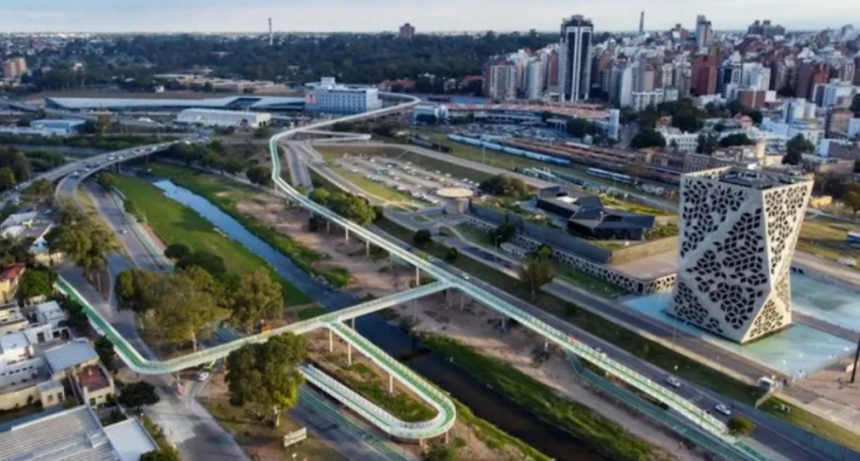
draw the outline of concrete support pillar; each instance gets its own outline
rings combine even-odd
[[[547,352],[549,347],[548,340],[545,340],[544,343],[543,348],[544,352]]]
[[[354,330],[356,330],[356,325],[355,327],[356,319],[354,316],[352,319],[351,317],[351,328]]]
[[[446,304],[446,308],[450,308],[451,303],[450,300],[450,293],[451,293],[450,289],[446,288],[445,290]]]
[[[389,374],[389,395],[393,395],[394,391],[393,386],[394,388],[394,385],[393,374]]]
[[[501,328],[504,330],[506,330],[506,320],[507,320],[505,316],[502,316],[501,319]]]
[[[416,287],[419,286],[420,286],[420,268],[416,267],[415,270],[415,283]]]
[[[349,229],[347,228],[345,228],[345,242],[348,243],[349,243]]]
[[[326,229],[327,233],[330,233],[331,231],[331,221],[327,221],[326,224]]]
[[[449,431],[446,431],[444,434],[444,443],[447,445],[449,442]]]
[[[370,240],[366,241],[366,257],[369,258],[370,258],[370,243],[369,241]]]
[[[333,351],[333,331],[331,330],[329,330],[329,352],[332,353]]]
[[[412,302],[412,317],[413,325],[417,323],[417,299],[413,299]]]
[[[347,343],[348,351],[348,366],[351,366],[352,364],[352,348],[350,343]]]
[[[460,310],[463,311],[465,307],[465,300],[466,296],[464,292],[461,292],[460,299]]]

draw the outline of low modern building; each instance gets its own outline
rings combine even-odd
[[[436,104],[421,104],[414,107],[413,112],[413,122],[420,122],[423,117],[421,116],[431,116],[435,117],[437,121],[447,120],[449,117],[449,113],[448,106]]]
[[[100,407],[108,403],[115,395],[115,388],[113,378],[100,362],[98,354],[86,339],[76,339],[50,349],[44,352],[45,361],[54,380],[67,380],[73,387],[81,401],[93,407]]]
[[[736,168],[721,168],[683,175],[681,179],[679,269],[670,314],[682,320],[739,343],[749,342],[785,327],[791,323],[790,265],[813,184],[812,180]]]
[[[150,437],[137,419],[130,419],[103,428],[98,415],[90,408],[83,405],[56,413],[51,413],[36,419],[18,423],[13,422],[10,429],[0,433],[0,459],[20,461],[28,460],[73,461],[138,461],[143,454],[158,449],[154,440]]]
[[[351,88],[341,84],[337,84],[334,77],[324,77],[320,82],[308,85],[313,89],[307,94],[306,109],[317,112],[350,114],[367,112],[382,109],[382,102],[379,98],[379,91],[375,88]]]
[[[78,127],[86,122],[82,120],[67,120],[61,119],[57,120],[45,119],[31,121],[30,124],[31,127],[44,130],[55,136],[66,136],[76,133]]]
[[[177,117],[177,122],[185,124],[212,127],[231,127],[239,129],[246,128],[256,129],[256,128],[268,126],[271,121],[271,115],[267,113],[242,111],[237,111],[214,109],[185,109]]]
[[[688,153],[695,153],[698,145],[698,139],[699,135],[696,133],[689,133],[683,132],[676,128],[672,127],[660,127],[656,130],[663,136],[666,141],[666,149],[672,151],[677,147],[677,152]]]
[[[605,207],[599,197],[584,194],[576,197],[568,195],[553,188],[541,192],[536,201],[537,208],[567,219],[568,230],[578,234],[600,240],[642,240],[646,229],[653,228],[655,221],[654,216],[650,216],[622,211]]]
[[[26,269],[25,265],[13,265],[0,272],[0,304],[7,304],[14,299],[14,297],[20,282]]]
[[[47,98],[45,104],[49,108],[88,112],[89,111],[125,111],[144,110],[148,111],[165,110],[179,110],[196,108],[207,109],[257,111],[293,111],[305,109],[305,99],[301,97],[283,97],[244,95],[218,98],[186,99],[152,98],[143,99],[125,98]]]

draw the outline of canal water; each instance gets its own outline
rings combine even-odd
[[[422,347],[412,337],[377,314],[370,314],[357,319],[356,327],[360,333],[393,357],[411,357],[405,362],[413,369],[471,409],[475,414],[508,433],[523,440],[546,455],[557,460],[584,461],[604,461],[605,459],[565,432],[542,421],[512,401],[486,387],[439,353],[429,352],[416,354],[416,349]],[[166,180],[149,178],[167,197],[192,208],[231,238],[236,240],[267,261],[280,275],[306,293],[316,302],[330,310],[337,310],[357,304],[361,301],[350,294],[342,292],[319,281],[300,269],[288,258],[252,234],[237,221],[203,198]]]

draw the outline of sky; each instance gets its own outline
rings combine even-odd
[[[735,30],[745,28],[755,19],[769,19],[790,29],[840,28],[850,19],[860,19],[860,2],[856,0],[815,0],[812,9],[810,0],[600,0],[582,1],[560,0],[180,0],[0,0],[0,32],[80,31],[85,32],[193,32],[266,31],[268,17],[272,17],[274,31],[356,31],[361,32],[394,31],[404,22],[411,22],[419,31],[506,31],[534,29],[548,31],[557,29],[563,17],[578,14],[591,18],[597,31],[621,31],[638,29],[639,11],[646,11],[646,30],[666,30],[678,22],[692,30],[697,14],[705,14],[717,30]]]

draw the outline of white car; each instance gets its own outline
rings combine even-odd
[[[723,404],[718,404],[715,406],[715,410],[720,413],[726,416],[731,416],[731,412],[729,408]]]
[[[203,382],[207,380],[210,376],[210,373],[205,371],[200,373],[197,376],[197,381]]]
[[[672,376],[668,376],[665,381],[671,386],[676,388],[680,388],[681,386],[681,382],[676,378]]]

